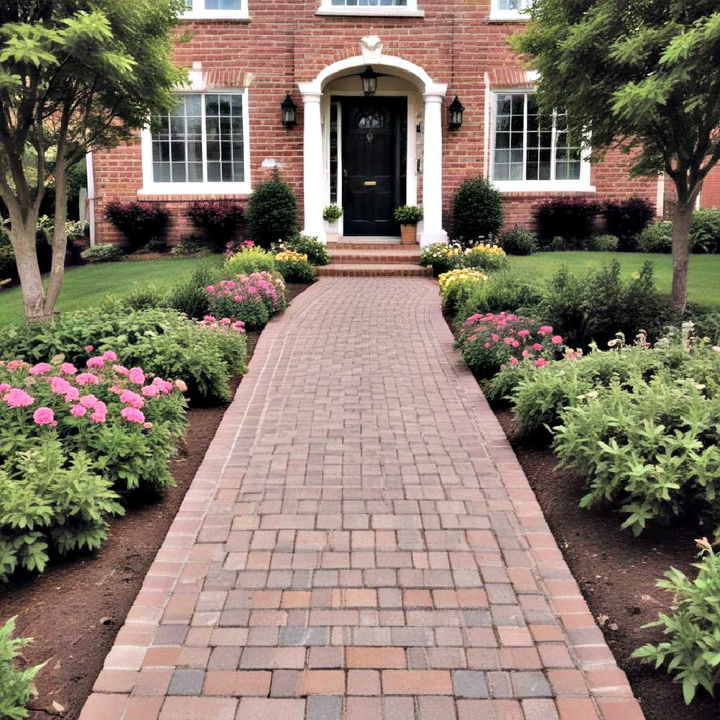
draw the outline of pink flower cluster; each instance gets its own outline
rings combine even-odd
[[[497,359],[500,369],[504,369],[506,363],[511,366],[517,365],[524,360],[531,362],[537,367],[544,367],[563,344],[563,337],[554,333],[552,326],[544,325],[536,326],[532,320],[522,318],[512,313],[503,312],[497,313],[476,314],[468,317],[462,327],[458,343],[464,350],[470,347],[475,354],[480,353]]]
[[[245,323],[240,320],[234,321],[230,318],[225,317],[219,320],[211,315],[205,315],[202,321],[198,321],[198,324],[213,329],[220,329],[233,330],[240,333],[245,333]]]
[[[226,243],[225,249],[224,256],[229,258],[246,248],[251,248],[255,247],[255,243],[251,240],[237,240]]]
[[[285,288],[283,280],[268,272],[264,271],[243,275],[237,275],[235,280],[222,280],[216,285],[207,286],[206,290],[212,299],[216,298],[224,300],[231,300],[236,303],[240,303],[257,298],[267,302],[273,313],[283,309]]]
[[[139,367],[128,369],[115,363],[117,356],[113,351],[109,351],[102,354],[90,357],[86,363],[87,371],[79,372],[75,366],[66,362],[55,365],[43,362],[31,366],[21,361],[0,362],[0,377],[5,377],[9,382],[0,382],[0,414],[3,406],[15,411],[33,407],[32,420],[35,425],[56,427],[64,417],[85,418],[93,423],[105,423],[111,411],[128,422],[141,424],[146,428],[151,428],[152,424],[145,421],[145,416],[142,411],[147,399],[169,394],[175,390],[176,385],[156,376],[149,383],[147,374]],[[104,401],[84,388],[91,385],[97,388],[94,392],[107,393]]]

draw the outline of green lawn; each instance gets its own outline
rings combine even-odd
[[[661,254],[590,252],[543,252],[527,257],[513,256],[509,257],[511,269],[515,272],[528,278],[543,280],[551,276],[564,263],[575,273],[615,258],[620,261],[622,276],[627,277],[639,270],[645,260],[651,260],[654,265],[656,284],[664,292],[670,292],[672,269],[670,255]],[[689,293],[689,301],[711,308],[720,310],[720,255],[692,255],[690,264]]]
[[[167,287],[187,277],[201,264],[220,264],[222,258],[218,256],[203,258],[172,258],[144,261],[128,261],[84,266],[67,269],[62,291],[57,308],[60,312],[91,307],[108,294],[124,294],[141,287]],[[21,292],[19,286],[0,292],[0,325],[23,321],[23,308]]]

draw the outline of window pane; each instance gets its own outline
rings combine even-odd
[[[205,10],[241,10],[241,0],[204,0],[204,4]]]
[[[498,3],[497,7],[499,10],[510,11],[518,11],[523,10],[530,7],[530,0],[497,0]]]
[[[529,95],[528,100],[527,164],[526,180],[551,180],[552,133],[551,129],[546,126],[538,114],[537,105],[533,97]]]
[[[567,113],[564,111],[558,111],[556,119],[556,147],[555,170],[557,180],[580,180],[581,160],[581,143],[579,138],[575,138],[571,136],[567,129]]]
[[[208,182],[244,182],[244,156],[243,133],[244,123],[242,98],[236,95],[224,94],[207,94],[205,98],[207,134]]]
[[[496,99],[494,154],[494,180],[523,180],[523,155],[525,127],[525,95],[521,93],[513,94],[497,94]]]

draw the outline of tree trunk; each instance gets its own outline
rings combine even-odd
[[[36,228],[38,216],[37,211],[30,211],[24,218],[19,208],[14,203],[9,203],[8,208],[10,216],[10,238],[14,253],[23,295],[25,313],[26,319],[30,322],[39,322],[45,320],[45,296],[36,248]]]
[[[66,168],[64,159],[58,158],[55,175],[55,187],[56,191],[54,227],[52,245],[52,261],[49,281],[44,304],[44,313],[47,318],[52,318],[55,306],[61,290],[64,277],[67,242],[66,224],[67,216],[67,197]]]
[[[684,202],[678,202],[675,208],[673,220],[672,253],[672,263],[673,269],[671,303],[673,311],[680,316],[684,313],[687,302],[689,257],[690,253],[690,230],[695,203],[694,199]]]

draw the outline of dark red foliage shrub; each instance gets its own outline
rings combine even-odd
[[[577,241],[590,237],[594,229],[594,221],[601,207],[597,202],[581,198],[555,198],[541,203],[535,210],[534,214],[539,238],[547,243],[558,236],[570,241]]]
[[[211,201],[197,201],[192,203],[187,210],[187,216],[193,226],[201,233],[206,244],[215,250],[221,250],[234,239],[244,223],[244,209],[237,201],[229,200],[213,200]]]
[[[151,242],[165,242],[170,221],[170,214],[164,206],[156,203],[144,202],[132,202],[126,203],[112,202],[107,205],[105,212],[106,219],[125,237],[131,251],[135,251],[146,246]]]
[[[620,250],[636,250],[636,245],[635,239],[650,223],[654,219],[656,214],[654,206],[644,198],[633,197],[623,201],[605,201],[602,208],[602,213],[605,219],[608,233],[620,238]]]

